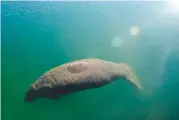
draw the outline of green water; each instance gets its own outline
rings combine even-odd
[[[179,67],[179,12],[171,12],[167,9],[165,2],[148,2],[147,4],[140,2],[1,2],[2,34],[2,84],[1,92],[2,98],[2,120],[52,120],[56,119],[61,120],[179,120],[178,110],[179,112],[179,73],[178,75]],[[39,99],[31,103],[27,103],[23,102],[25,93],[31,83],[33,83],[38,77],[51,68],[64,63],[75,60],[88,57],[98,58],[118,62],[125,62],[131,65],[140,79],[141,83],[145,89],[141,94],[137,94],[131,86],[120,81],[116,81],[104,87],[96,89],[79,92],[72,94],[57,100]],[[135,36],[130,35],[129,28],[134,25],[139,26],[140,32]],[[116,39],[117,43],[112,40]]]

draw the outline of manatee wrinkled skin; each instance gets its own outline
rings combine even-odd
[[[93,88],[97,88],[105,85],[110,83],[118,78],[124,78],[128,80],[138,88],[142,88],[137,78],[130,67],[127,64],[123,63],[116,63],[99,59],[80,59],[82,60],[78,60],[61,65],[50,70],[45,73],[36,81],[30,87],[26,93],[25,99],[23,99],[27,102],[31,102],[37,98],[43,98],[56,99],[59,97],[57,96],[68,94],[74,92],[88,89]]]

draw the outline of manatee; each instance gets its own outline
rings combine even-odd
[[[142,88],[139,81],[129,65],[125,63],[117,63],[110,61],[103,60],[101,59],[90,58],[88,59],[83,59],[70,62],[61,65],[53,68],[46,72],[41,76],[32,84],[30,86],[27,92],[26,93],[24,100],[26,102],[31,102],[38,98],[41,98],[56,99],[60,96],[67,95],[67,94],[80,91],[94,88],[98,88],[108,84],[118,79],[119,78],[123,78],[133,85],[138,89]]]

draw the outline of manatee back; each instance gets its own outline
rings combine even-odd
[[[51,88],[59,86],[71,85],[80,84],[102,84],[110,81],[113,76],[112,69],[113,63],[108,62],[106,61],[95,59],[82,59],[84,60],[80,60],[72,62],[67,63],[54,68],[50,70],[43,75],[39,78],[39,86],[47,86]]]

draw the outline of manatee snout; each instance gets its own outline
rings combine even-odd
[[[34,101],[37,97],[37,93],[33,87],[30,87],[26,93],[24,100],[26,102],[30,102]]]
[[[57,97],[56,92],[52,89],[48,87],[45,87],[45,86],[38,89],[35,89],[32,85],[26,93],[24,100],[26,102],[31,102],[37,99],[38,98],[43,98],[56,99]]]

